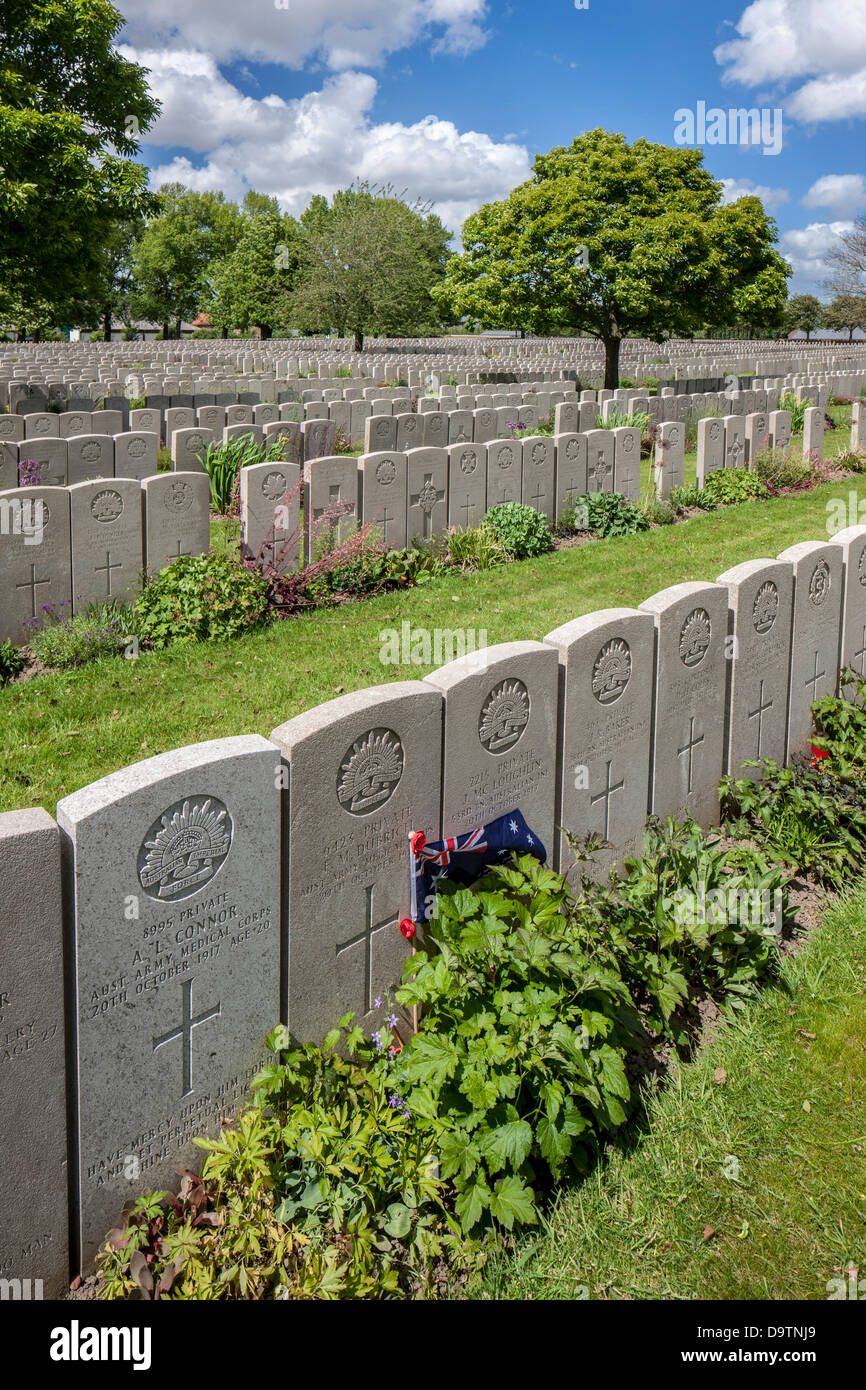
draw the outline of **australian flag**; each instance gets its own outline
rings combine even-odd
[[[427,905],[443,879],[447,879],[467,887],[481,876],[489,866],[506,861],[512,853],[531,854],[542,862],[546,861],[546,850],[539,838],[530,829],[520,811],[514,810],[486,825],[461,835],[428,844],[422,832],[410,833],[411,875],[411,916],[414,923],[422,923],[428,920]]]

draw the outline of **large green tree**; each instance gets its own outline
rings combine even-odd
[[[100,249],[118,223],[140,216],[150,206],[146,168],[132,159],[160,108],[148,92],[145,69],[124,59],[112,46],[124,19],[107,0],[3,0],[0,22],[0,316],[13,322],[41,321],[46,311],[58,322],[75,322],[98,284],[102,269]]]
[[[256,326],[262,338],[271,337],[274,328],[287,322],[289,296],[297,269],[297,248],[298,226],[294,219],[281,213],[277,199],[251,192],[245,196],[236,244],[227,257],[216,265],[214,275],[215,298],[207,310],[212,322],[226,335],[229,329],[247,330]]]
[[[180,336],[182,319],[191,317],[210,302],[218,266],[228,256],[239,235],[241,219],[240,209],[221,193],[191,191],[178,183],[163,185],[158,192],[158,211],[148,222],[133,248],[132,267],[133,289],[131,301],[135,315],[162,324],[163,337],[168,338],[172,324],[176,336]]]
[[[774,249],[777,227],[754,196],[723,205],[722,187],[703,167],[703,152],[654,144],[642,139],[629,146],[624,136],[597,129],[535,158],[532,177],[503,201],[487,204],[467,219],[463,231],[464,252],[451,258],[438,298],[454,312],[477,320],[482,327],[517,328],[541,333],[565,327],[597,338],[605,345],[605,386],[618,385],[620,345],[625,336],[644,336],[659,342],[673,336],[692,336],[706,323],[773,320],[785,302],[788,265]]]
[[[853,337],[853,333],[856,328],[866,329],[866,294],[841,293],[836,295],[824,311],[823,326],[836,330],[848,331],[850,341]]]
[[[389,188],[377,189],[362,183],[334,194],[330,204],[324,197],[315,196],[301,218],[296,245],[298,262],[297,285],[291,297],[292,324],[303,330],[336,331],[342,336],[353,335],[355,351],[362,351],[365,334],[385,334],[401,336],[430,332],[438,326],[438,313],[432,292],[443,275],[450,233],[426,205],[408,203]]]
[[[787,333],[797,330],[805,331],[808,342],[812,330],[824,326],[824,307],[818,298],[812,295],[797,295],[790,298],[787,303],[784,314],[784,322]]]

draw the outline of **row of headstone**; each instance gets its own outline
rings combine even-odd
[[[210,488],[206,474],[177,472],[156,475],[143,480],[116,478],[84,482],[68,487],[41,486],[0,491],[0,639],[25,645],[34,629],[85,611],[90,603],[131,602],[139,592],[144,572],[154,575],[180,556],[204,553],[210,548]]]
[[[201,1158],[191,1141],[233,1117],[263,1056],[263,1037],[280,1017],[298,1040],[317,1040],[349,1010],[368,1033],[385,1025],[408,946],[398,927],[410,908],[408,836],[420,831],[430,840],[465,832],[518,808],[561,872],[577,873],[565,833],[601,835],[606,843],[598,874],[638,849],[647,813],[715,821],[719,778],[753,757],[786,758],[809,743],[811,701],[836,689],[841,665],[863,672],[866,655],[866,527],[853,527],[826,543],[804,542],[771,559],[747,561],[710,583],[679,583],[639,605],[588,614],[536,640],[487,647],[467,632],[434,631],[433,649],[449,659],[424,679],[387,683],[340,697],[281,724],[268,739],[250,735],[185,747],[114,773],[60,801],[56,822],[39,809],[0,815],[0,1111],[0,1271],[5,1278],[36,1278],[58,1293],[67,1279],[67,1176],[71,1216],[73,1273],[87,1266],[126,1201],[141,1191],[173,1186],[177,1167]],[[401,660],[413,663],[417,633],[394,633]]]
[[[27,479],[26,463],[37,463],[40,483],[50,486],[64,486],[106,477],[134,478],[142,481],[158,472],[159,436],[155,433],[137,431],[113,435],[85,434],[63,438],[48,436],[15,442],[0,439],[0,489],[15,487]]]

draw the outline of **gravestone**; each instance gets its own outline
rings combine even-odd
[[[354,457],[332,457],[314,460],[304,471],[305,479],[304,506],[307,545],[306,552],[308,560],[316,560],[317,541],[332,531],[338,544],[342,544],[356,528],[360,518],[360,485],[357,461]],[[335,508],[344,509],[331,522],[326,513]]]
[[[245,467],[240,471],[241,543],[244,558],[273,566],[278,573],[285,573],[298,568],[300,548],[300,468],[297,463],[259,463]]]
[[[63,412],[58,416],[60,437],[68,439],[78,435],[85,435],[94,433],[91,412]]]
[[[754,462],[759,454],[769,447],[769,422],[766,412],[755,411],[748,414],[745,419],[744,456],[744,464],[750,468],[754,468]]]
[[[0,1171],[3,1177],[0,1210],[0,1280],[41,1280],[41,1296],[56,1300],[66,1293],[69,1281],[63,947],[60,841],[57,825],[43,809],[30,809],[0,814],[0,1111]]]
[[[725,467],[725,434],[723,421],[719,418],[710,417],[699,420],[697,430],[696,481],[698,487],[702,488],[709,475]]]
[[[72,485],[96,479],[113,477],[115,472],[115,449],[114,438],[104,435],[77,435],[67,440],[67,484]]]
[[[225,426],[241,424],[251,425],[254,423],[252,407],[248,405],[238,404],[233,404],[226,407],[225,412]]]
[[[60,418],[58,414],[50,412],[37,411],[28,413],[24,418],[25,428],[25,440],[37,439],[56,438],[60,436],[59,422]]]
[[[214,437],[211,431],[199,427],[185,428],[174,429],[171,440],[172,471],[179,472],[205,471],[202,460],[210,444],[214,443]]]
[[[587,434],[587,493],[612,492],[614,483],[614,464],[615,442],[611,429],[591,429]]]
[[[843,547],[831,543],[803,542],[781,552],[777,559],[793,564],[794,580],[793,622],[786,758],[808,747],[813,726],[810,704],[823,696],[833,694],[837,691],[842,600]]]
[[[474,419],[473,424],[473,441],[477,443],[486,443],[497,438],[498,426],[495,408],[480,408],[473,412]]]
[[[612,431],[614,442],[614,467],[613,490],[630,500],[640,500],[640,464],[641,430],[636,427],[617,427]]]
[[[449,431],[448,416],[445,412],[436,410],[426,413],[423,418],[424,424],[424,444],[430,447],[445,448],[448,444],[448,437]]]
[[[627,855],[639,854],[648,810],[655,632],[653,616],[629,608],[602,610],[569,622],[547,634],[543,640],[558,652],[560,687],[557,783],[558,868],[575,880],[581,870],[568,846],[566,830],[581,839],[593,832],[606,842],[586,871],[593,877],[602,877]]]
[[[17,488],[19,483],[18,464],[18,454],[17,445],[12,441],[8,441],[0,438],[0,493],[13,488]]]
[[[725,770],[730,776],[759,778],[759,770],[742,768],[745,760],[767,758],[784,765],[790,663],[793,593],[793,572],[790,565],[777,561],[759,559],[738,565],[720,575],[716,582],[729,590],[729,634],[733,639],[728,676],[729,688]]]
[[[68,863],[70,934],[75,963],[75,1053],[79,1112],[76,1230],[83,1268],[88,1266],[124,1203],[139,1191],[174,1187],[178,1166],[198,1167],[202,1157],[192,1138],[217,1135],[223,1121],[243,1106],[250,1080],[267,1058],[262,1039],[279,1015],[280,927],[280,794],[273,747],[258,736],[242,736],[185,747],[123,769],[63,799],[56,808]]]
[[[399,549],[406,546],[407,510],[407,465],[405,453],[383,452],[362,456],[360,462],[363,521],[365,525],[372,524],[380,533],[386,548]]]
[[[131,410],[129,418],[130,426],[130,432],[156,433],[161,438],[162,422],[162,416],[159,411],[149,408]]]
[[[135,479],[113,479],[82,482],[69,487],[72,555],[72,605],[74,614],[84,612],[90,603],[103,603],[113,600],[131,603],[140,591],[143,565],[142,540],[142,489]]]
[[[668,497],[672,488],[682,486],[684,482],[684,465],[685,425],[679,421],[667,421],[657,425],[654,465],[655,490],[662,499]]]
[[[397,429],[397,442],[396,447],[398,451],[405,452],[410,448],[419,447],[423,444],[424,436],[424,422],[422,417],[412,412],[405,412],[395,417]]]
[[[350,408],[350,437],[353,448],[365,443],[365,430],[366,420],[371,416],[371,408],[370,403],[362,400],[352,400]]]
[[[252,444],[261,445],[264,439],[264,426],[253,423],[251,424],[228,424],[222,429],[221,444],[227,444],[233,441],[246,445]]]
[[[364,441],[366,453],[382,452],[397,449],[397,422],[395,418],[389,415],[373,414],[366,419],[364,427]]]
[[[205,405],[197,408],[195,424],[212,432],[215,438],[220,436],[227,423],[226,412],[225,408],[217,405]]]
[[[517,440],[493,440],[487,446],[487,508],[509,502],[521,503],[523,442]]]
[[[556,462],[556,515],[557,519],[577,503],[577,499],[587,494],[587,441],[585,433],[562,434],[555,438]]]
[[[336,428],[333,422],[327,419],[306,420],[302,423],[301,428],[305,461],[334,456],[336,445]]]
[[[852,669],[866,679],[866,526],[855,525],[838,532],[831,538],[831,543],[841,548],[845,567],[843,576],[844,588],[840,668]],[[853,690],[849,689],[845,692],[852,696]]]
[[[398,926],[410,911],[408,834],[421,830],[429,842],[439,838],[443,700],[440,694],[425,682],[406,681],[355,692],[324,703],[276,728],[271,736],[288,764],[286,863],[288,875],[288,985],[283,1007],[292,1036],[301,1041],[318,1041],[349,1010],[367,1034],[384,1025],[409,947]]]
[[[114,438],[115,476],[119,478],[134,478],[141,483],[147,477],[155,475],[158,469],[159,434],[137,430],[119,434]]]
[[[8,639],[18,644],[25,644],[34,628],[41,626],[46,608],[60,619],[70,616],[71,573],[69,492],[63,487],[40,487],[10,490],[0,495],[0,520],[3,530],[0,552],[0,641]],[[20,514],[16,510],[23,507],[27,510]]]
[[[210,550],[210,489],[208,476],[200,471],[184,473],[163,473],[146,478],[143,483],[145,524],[145,561],[148,573],[154,575],[184,555],[199,555]]]
[[[792,431],[791,427],[792,423],[790,411],[782,410],[777,410],[770,413],[769,418],[769,430],[772,449],[786,449],[790,447]]]
[[[543,643],[524,641],[507,643],[469,653],[435,670],[424,679],[443,695],[445,703],[442,818],[442,837],[461,835],[518,808],[532,831],[542,841],[553,863],[556,778],[558,660],[555,652]]]
[[[123,428],[123,420],[121,412],[107,409],[93,410],[91,415],[92,433],[113,436]]]
[[[818,462],[823,461],[824,427],[824,410],[818,407],[808,407],[804,413],[803,436],[803,459],[809,459],[814,452],[818,455]]]
[[[527,436],[522,441],[522,502],[532,507],[553,522],[555,514],[555,453],[554,438],[547,436]]]
[[[24,419],[19,416],[0,413],[0,441],[16,443],[24,439]]]
[[[409,545],[417,539],[427,539],[445,532],[447,528],[447,498],[448,456],[446,450],[432,447],[421,447],[409,450],[406,456],[407,464],[407,538]]]
[[[554,437],[564,434],[572,434],[578,432],[579,414],[577,402],[563,402],[555,406],[554,415]]]
[[[253,407],[253,411],[254,423],[261,427],[280,420],[279,408],[275,402],[261,402]]]
[[[39,439],[26,439],[17,444],[19,469],[24,461],[34,461],[40,463],[40,481],[43,486],[61,487],[67,484],[67,466],[68,448],[67,441],[56,437],[46,437]]]
[[[744,466],[745,452],[745,422],[743,417],[735,415],[725,416],[723,421],[725,429],[725,468],[740,468]]]
[[[173,448],[173,437],[176,431],[196,428],[196,411],[190,407],[172,407],[165,411],[165,433],[166,443],[169,448]]]
[[[448,525],[464,528],[476,526],[483,520],[486,510],[486,447],[482,445],[464,444],[453,444],[448,447]]]
[[[459,409],[448,412],[448,445],[471,443],[473,439],[474,416],[472,410],[464,409]]]
[[[851,442],[851,449],[856,452],[866,451],[866,402],[855,401],[852,407]]]
[[[640,610],[655,615],[657,652],[651,808],[656,816],[682,818],[686,811],[705,828],[718,822],[718,786],[723,768],[726,703],[726,647],[728,616],[728,594],[723,586],[693,582],[679,584],[657,593],[640,605]]]

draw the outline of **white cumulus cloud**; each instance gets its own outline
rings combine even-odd
[[[770,83],[792,88],[785,100],[786,113],[809,123],[866,115],[866,4],[859,0],[755,0],[745,9],[735,27],[738,37],[716,47],[715,56],[724,69],[723,80],[749,86]],[[801,86],[794,85],[806,78]]]
[[[333,71],[380,64],[388,55],[423,40],[435,51],[462,55],[481,47],[488,37],[483,26],[488,0],[363,0],[252,0],[252,4],[231,0],[124,0],[122,10],[127,22],[123,37],[132,44],[198,49],[204,47],[220,61],[238,57],[300,69],[311,59],[321,60]]]
[[[270,94],[260,99],[245,96],[222,75],[213,56],[196,50],[140,51],[126,47],[123,52],[150,69],[150,85],[164,107],[147,140],[159,147],[178,147],[193,153],[176,157],[152,170],[152,185],[176,180],[199,191],[220,189],[237,200],[250,188],[276,196],[287,212],[300,213],[314,193],[329,195],[357,178],[394,185],[397,191],[428,200],[452,232],[457,233],[466,216],[483,202],[502,197],[530,175],[530,158],[524,145],[496,141],[483,132],[459,130],[453,122],[430,115],[412,124],[372,121],[371,113],[378,82],[371,74],[348,71],[327,78],[320,89],[289,100]]]
[[[814,208],[826,208],[839,217],[852,217],[866,206],[866,180],[862,174],[851,174],[847,175],[825,175],[813,183],[801,201],[803,206]]]

